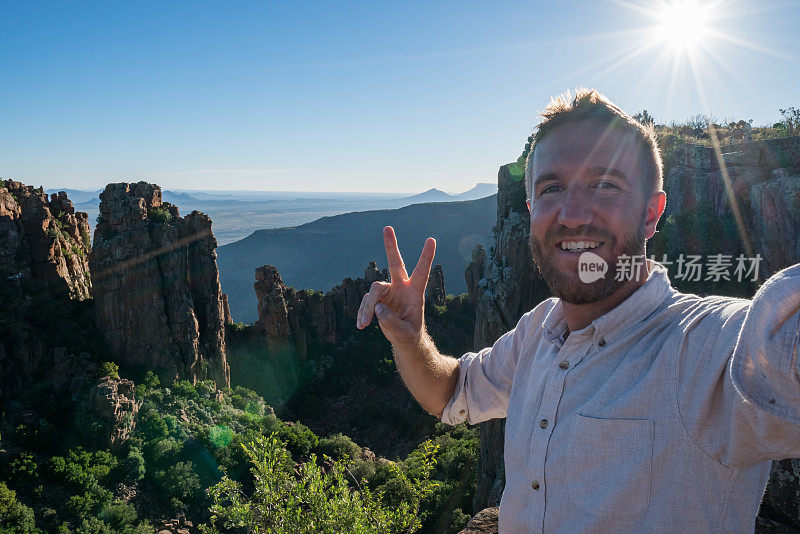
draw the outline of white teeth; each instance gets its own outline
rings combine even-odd
[[[565,250],[569,250],[574,251],[578,250],[591,249],[598,247],[602,242],[586,241],[561,241],[561,248]]]

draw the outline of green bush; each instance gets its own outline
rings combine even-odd
[[[5,482],[0,481],[0,533],[17,534],[25,534],[38,532],[35,526],[35,518],[33,510],[16,499],[16,492],[8,488]]]
[[[145,441],[155,441],[163,439],[168,435],[169,431],[166,421],[156,410],[148,410],[144,415],[140,415],[138,424],[136,428],[138,432],[142,436]]]
[[[38,478],[38,466],[31,453],[24,451],[16,455],[9,463],[8,467],[10,478],[13,480],[23,481],[27,484],[32,484]]]
[[[116,531],[122,530],[133,525],[137,518],[137,513],[134,507],[119,500],[115,500],[102,507],[98,517]]]
[[[146,472],[146,466],[144,457],[141,450],[135,447],[132,447],[129,452],[122,465],[123,475],[125,480],[130,483],[135,483],[143,479]]]
[[[241,484],[226,476],[208,491],[212,501],[210,523],[202,526],[205,533],[217,533],[220,529],[243,528],[250,532],[279,533],[290,532],[298,534],[324,532],[395,533],[416,531],[421,527],[420,503],[436,485],[428,479],[434,467],[435,446],[426,442],[426,467],[420,477],[410,479],[397,469],[397,477],[408,482],[410,499],[396,506],[386,506],[381,493],[374,493],[367,487],[356,489],[350,487],[343,462],[335,462],[331,469],[324,471],[316,464],[316,455],[311,455],[310,461],[298,467],[294,474],[290,468],[291,460],[289,452],[281,447],[277,436],[273,434],[269,438],[259,437],[243,447],[252,464],[254,490],[250,496],[243,493]]]
[[[91,238],[90,233],[88,228],[84,227],[82,228],[81,229],[81,233],[82,241],[84,245],[87,249],[91,249]]]
[[[198,475],[194,471],[192,461],[186,462],[179,462],[165,470],[158,471],[155,476],[156,481],[162,491],[168,498],[180,500],[182,503],[193,500],[201,488]]]
[[[277,433],[280,439],[285,442],[287,447],[291,452],[293,456],[305,458],[317,447],[319,443],[318,438],[308,427],[299,422],[293,423],[284,423]]]
[[[106,361],[102,363],[99,369],[98,373],[100,377],[105,377],[107,376],[114,379],[119,379],[119,375],[118,373],[119,369],[119,365],[113,362]]]
[[[348,437],[340,433],[330,437],[320,439],[316,450],[319,455],[326,455],[335,460],[355,459],[360,455],[361,448]]]
[[[160,224],[166,224],[170,222],[173,217],[171,213],[165,208],[161,207],[157,207],[148,209],[148,218],[154,222]]]

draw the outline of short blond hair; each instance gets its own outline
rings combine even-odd
[[[591,121],[633,133],[640,142],[642,149],[640,164],[644,172],[644,190],[647,194],[644,201],[649,200],[650,194],[663,189],[663,165],[653,123],[642,124],[619,108],[605,96],[593,89],[579,88],[574,96],[568,91],[553,98],[541,114],[542,119],[536,127],[531,148],[526,162],[525,173],[525,186],[528,199],[532,197],[531,184],[531,167],[536,146],[549,133],[558,126],[572,122]]]

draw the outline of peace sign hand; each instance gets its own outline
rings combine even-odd
[[[394,230],[390,225],[382,229],[391,279],[391,283],[383,282],[373,282],[369,292],[363,297],[357,318],[357,327],[361,330],[371,323],[373,316],[377,315],[382,332],[393,345],[413,343],[419,343],[424,329],[424,295],[437,244],[433,238],[427,238],[417,265],[409,278],[398,247]]]

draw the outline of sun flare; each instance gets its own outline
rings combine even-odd
[[[659,24],[657,30],[660,41],[665,42],[676,49],[690,50],[703,42],[708,33],[708,25],[710,17],[709,8],[696,2],[688,0],[680,0],[663,6],[658,15]]]

